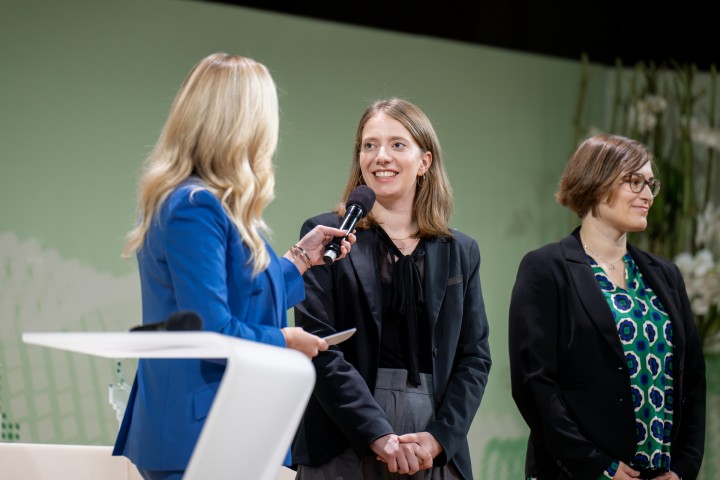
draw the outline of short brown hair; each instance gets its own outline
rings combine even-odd
[[[645,145],[635,140],[618,135],[604,134],[597,134],[585,140],[571,156],[560,179],[559,188],[555,197],[560,204],[569,208],[582,218],[591,210],[593,216],[597,215],[597,206],[606,198],[611,200],[617,186],[617,182],[623,175],[637,171],[649,161],[653,166],[653,157]]]

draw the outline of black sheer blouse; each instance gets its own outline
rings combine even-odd
[[[408,369],[408,382],[416,386],[420,384],[419,373],[432,373],[430,325],[426,314],[424,288],[425,243],[421,238],[411,255],[403,255],[381,227],[376,227],[376,257],[381,288],[382,304],[382,325],[379,368]]]

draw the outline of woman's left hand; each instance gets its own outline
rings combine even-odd
[[[418,432],[416,433],[410,433],[398,436],[400,443],[416,443],[424,448],[429,453],[431,457],[429,462],[421,463],[421,469],[432,468],[432,460],[440,454],[444,449],[431,433],[427,432]]]

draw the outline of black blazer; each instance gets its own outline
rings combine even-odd
[[[384,412],[373,398],[379,355],[381,324],[380,288],[373,245],[373,231],[360,230],[349,256],[328,266],[314,267],[304,275],[307,299],[295,306],[295,324],[313,333],[324,335],[354,327],[358,330],[350,339],[319,354],[314,360],[317,376],[315,387],[293,444],[293,464],[320,466],[351,446],[360,454],[369,452],[369,443],[393,431]],[[443,453],[434,459],[434,466],[440,466],[452,461],[465,479],[472,479],[467,434],[483,396],[491,364],[488,340],[488,326],[479,275],[480,255],[476,241],[454,230],[452,238],[427,240],[424,281],[427,311],[432,324],[432,357],[436,415],[425,430],[431,433],[443,447]],[[318,224],[338,227],[341,219],[336,214],[328,213],[310,219],[302,227],[301,236]]]
[[[522,259],[512,294],[509,317],[509,348],[513,397],[530,430],[526,462],[526,475],[545,475],[549,478],[597,479],[614,459],[629,463],[636,451],[635,420],[630,394],[629,372],[611,311],[594,276],[580,241],[578,228],[570,236],[529,253]],[[683,279],[677,267],[671,262],[628,245],[628,249],[647,283],[658,297],[669,314],[674,331],[674,408],[671,458],[671,469],[685,480],[694,479],[698,474],[704,450],[705,414],[705,363]]]

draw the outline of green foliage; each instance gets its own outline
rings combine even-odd
[[[695,65],[671,63],[660,65],[640,62],[631,68],[625,68],[619,58],[616,62],[612,92],[608,103],[610,110],[604,127],[582,124],[590,67],[587,56],[583,56],[583,71],[578,106],[574,123],[577,144],[588,136],[601,131],[621,135],[638,140],[648,146],[654,157],[656,177],[662,181],[662,189],[649,213],[647,229],[643,232],[631,234],[631,241],[640,247],[675,261],[683,273],[706,353],[720,353],[720,241],[720,211],[718,207],[718,159],[720,155],[720,132],[717,128],[717,69],[713,64],[709,72],[698,72]]]

